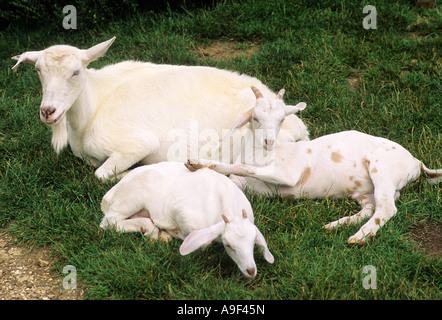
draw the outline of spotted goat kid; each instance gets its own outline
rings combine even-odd
[[[329,196],[338,198],[350,196],[361,204],[362,210],[353,216],[345,217],[324,226],[329,230],[343,224],[347,225],[361,222],[364,218],[371,217],[360,229],[359,231],[348,239],[349,244],[365,245],[367,238],[373,238],[378,230],[397,212],[395,201],[400,195],[399,191],[409,182],[417,181],[423,170],[429,177],[429,182],[435,184],[442,181],[442,169],[430,170],[422,162],[415,158],[404,148],[398,144],[389,140],[355,131],[346,131],[327,135],[310,141],[301,141],[293,143],[276,143],[274,161],[263,167],[244,164],[226,164],[202,159],[197,163],[191,163],[195,169],[205,166],[209,166],[216,171],[225,174],[233,174],[235,183],[241,188],[247,187],[264,194],[277,194],[291,198],[319,198]],[[252,88],[257,99],[256,104],[262,106],[267,105],[269,109],[267,113],[259,112],[259,119],[253,119],[266,127],[273,127],[278,132],[279,127],[265,122],[275,120],[266,116],[277,112],[277,108],[284,108],[284,103],[267,100],[258,89]]]

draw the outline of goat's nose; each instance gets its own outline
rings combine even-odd
[[[252,277],[254,277],[256,272],[256,269],[254,268],[250,268],[246,269],[247,273]]]
[[[54,113],[56,110],[56,108],[52,107],[41,107],[40,110],[41,115],[42,119],[48,120]]]

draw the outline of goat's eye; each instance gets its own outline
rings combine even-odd
[[[253,120],[254,121],[259,123],[260,122],[258,118],[254,117]]]
[[[80,70],[76,70],[75,72],[74,70],[72,77],[77,76],[80,72]]]

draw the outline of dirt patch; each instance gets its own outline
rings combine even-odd
[[[351,91],[355,92],[357,91],[360,84],[360,79],[357,77],[352,76],[347,78],[348,86],[349,87]]]
[[[29,248],[12,245],[12,238],[0,229],[0,300],[80,300],[84,292],[80,289],[63,289],[62,281],[54,272],[50,270],[51,260],[49,247],[41,247],[30,250]]]
[[[227,60],[235,58],[240,56],[247,57],[251,56],[259,50],[259,45],[251,43],[239,42],[228,40],[219,40],[215,41],[209,45],[202,45],[196,48],[195,49],[196,54],[200,59],[209,58],[220,60]]]
[[[436,256],[442,259],[442,224],[434,221],[425,221],[427,222],[418,223],[415,227],[409,234],[412,239],[420,243],[420,248],[430,255]]]

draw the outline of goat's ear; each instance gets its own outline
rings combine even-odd
[[[96,45],[88,49],[84,50],[83,49],[84,54],[83,61],[84,62],[86,66],[91,62],[103,56],[108,49],[112,44],[116,38],[115,36],[109,40],[106,41]]]
[[[277,99],[278,99],[282,100],[285,93],[285,89],[281,89],[278,93],[277,95]]]
[[[230,129],[229,133],[224,137],[221,139],[220,140],[220,141],[224,140],[229,137],[230,137],[234,130],[240,128],[250,121],[250,120],[252,116],[253,108],[246,111],[239,116]]]
[[[184,240],[179,250],[181,255],[186,255],[200,248],[209,244],[214,240],[220,236],[223,231],[225,227],[225,223],[226,222],[222,221],[214,225],[203,229],[196,230],[190,233]]]
[[[266,242],[263,235],[262,234],[256,226],[255,225],[256,230],[256,234],[255,243],[260,247],[263,252],[264,257],[267,262],[272,263],[274,262],[274,258],[272,254],[271,254],[269,250]]]
[[[11,58],[18,61],[12,68],[12,70],[16,69],[21,63],[28,63],[35,64],[36,62],[39,58],[42,55],[43,51],[29,51],[13,57]]]
[[[284,111],[286,116],[297,112],[300,111],[304,110],[306,107],[306,103],[302,102],[301,102],[294,106],[290,105],[285,105],[284,107]]]

